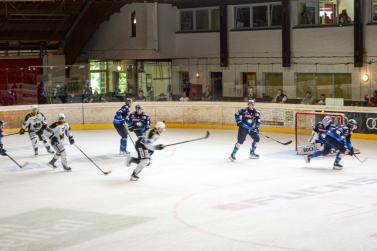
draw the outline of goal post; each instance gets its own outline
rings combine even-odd
[[[295,150],[297,151],[298,147],[303,145],[307,145],[312,132],[312,127],[318,123],[318,122],[322,121],[325,116],[330,116],[337,125],[342,124],[346,121],[345,115],[341,113],[321,112],[296,112],[295,115]]]

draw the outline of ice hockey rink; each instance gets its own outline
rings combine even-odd
[[[53,170],[45,164],[52,158],[40,146],[40,156],[34,157],[28,137],[15,135],[3,138],[9,154],[22,163],[30,163],[22,170],[5,157],[0,156],[0,250],[26,250],[30,251],[53,250],[136,250],[174,251],[203,250],[307,250],[330,251],[377,250],[377,194],[376,141],[353,140],[353,145],[362,152],[358,157],[367,159],[362,165],[355,157],[345,156],[342,162],[345,168],[341,171],[332,170],[333,157],[315,159],[308,164],[295,154],[293,144],[284,146],[262,137],[258,149],[261,159],[248,159],[250,139],[241,147],[235,162],[229,162],[228,157],[235,143],[236,131],[226,130],[211,130],[210,139],[170,147],[154,153],[152,164],[143,170],[138,182],[128,180],[134,167],[125,167],[125,157],[118,156],[119,135],[113,130],[97,131],[73,131],[76,143],[105,170],[112,170],[111,175],[105,176],[72,146],[67,145],[68,159],[73,172],[64,172],[60,165],[57,170]],[[206,130],[168,129],[157,142],[164,144],[204,136]],[[294,139],[292,135],[266,133],[280,140]],[[129,149],[135,154],[130,142]]]

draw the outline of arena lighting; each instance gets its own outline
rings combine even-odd
[[[369,80],[369,75],[368,74],[364,74],[362,77],[362,80],[365,82]]]
[[[123,70],[122,69],[122,68],[119,64],[117,67],[118,72],[119,71]]]
[[[199,78],[200,77],[200,73],[198,72],[196,72],[196,78]]]
[[[133,22],[133,24],[136,24],[137,22],[136,17],[134,17]]]

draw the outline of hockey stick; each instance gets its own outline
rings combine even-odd
[[[360,163],[364,163],[367,159],[368,158],[365,158],[362,160],[356,155],[361,153],[359,151],[358,153],[354,153],[350,156],[354,156]],[[335,145],[330,144],[329,142],[324,139],[323,138],[324,143],[330,145],[333,149],[337,149],[333,146]],[[344,154],[347,155],[351,155],[349,154]]]
[[[356,155],[361,153],[359,153],[355,153],[351,155],[354,156],[360,163],[364,163],[367,159],[368,158],[365,158],[361,160],[361,159]]]
[[[270,139],[280,144],[284,145],[288,145],[292,143],[292,140],[290,140],[286,142],[282,142],[275,139],[269,136],[265,135],[261,133],[260,134],[268,139]]]
[[[22,168],[26,166],[27,164],[28,166],[28,162],[26,162],[22,165],[17,162],[16,160],[6,153],[4,154],[12,161],[20,168]]]
[[[107,175],[111,173],[111,170],[107,171],[103,171],[90,157],[86,154],[75,144],[73,144],[87,159],[91,162],[105,175]]]
[[[189,140],[179,142],[165,145],[163,146],[166,147],[175,145],[187,143],[191,142],[205,139],[209,138],[210,134],[209,131],[207,131],[205,136],[200,138]]]
[[[9,136],[20,134],[17,132],[17,133],[7,134],[8,135],[3,135],[4,137]]]

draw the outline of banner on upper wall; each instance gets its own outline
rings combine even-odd
[[[377,134],[377,111],[376,113],[358,112],[340,112],[346,115],[347,119],[354,119],[356,120],[358,124],[358,129],[354,132],[358,133],[371,134]],[[326,112],[330,112],[339,113],[339,112],[329,111]]]

